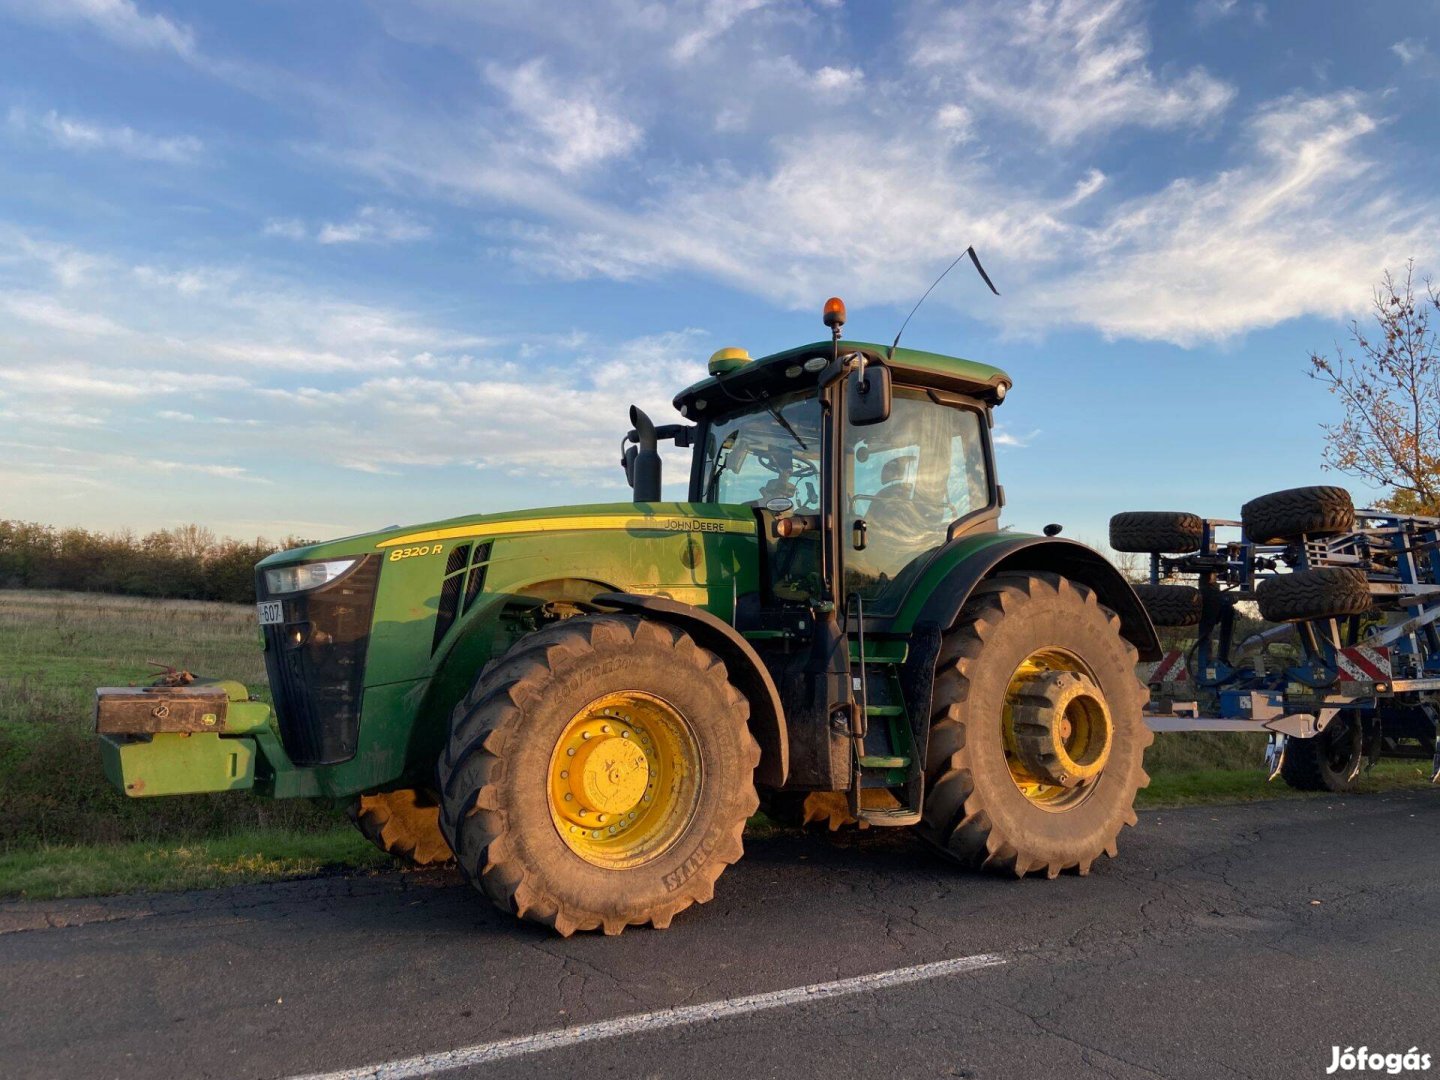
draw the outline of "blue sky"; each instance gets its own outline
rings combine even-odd
[[[232,534],[325,536],[467,512],[625,497],[616,451],[630,401],[669,419],[668,398],[723,344],[763,353],[820,337],[819,305],[833,292],[847,298],[854,337],[887,341],[930,278],[973,242],[1002,290],[998,301],[958,269],[910,324],[905,343],[1002,365],[1017,385],[998,415],[1008,523],[1098,540],[1115,510],[1166,507],[1226,516],[1264,490],[1322,481],[1320,425],[1335,404],[1305,373],[1309,350],[1332,348],[1385,267],[1440,268],[1437,111],[1440,89],[1440,2],[1408,0],[1369,14],[1359,4],[1076,0],[1026,3],[842,3],[831,0],[257,2],[242,5],[135,0],[0,0],[0,517],[140,530],[195,520]]]

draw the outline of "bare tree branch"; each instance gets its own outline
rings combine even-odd
[[[1393,490],[1383,506],[1399,511],[1440,515],[1440,339],[1431,321],[1440,311],[1440,290],[1427,278],[1422,296],[1415,295],[1414,261],[1408,261],[1402,278],[1386,271],[1372,298],[1374,338],[1356,321],[1349,328],[1357,353],[1351,357],[1338,344],[1333,358],[1312,353],[1310,374],[1340,399],[1343,415],[1338,423],[1322,425],[1326,433],[1325,466]]]

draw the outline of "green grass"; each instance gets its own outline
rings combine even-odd
[[[1304,792],[1293,790],[1280,779],[1269,781],[1263,767],[1232,769],[1153,770],[1151,786],[1140,793],[1136,806],[1146,808],[1271,799],[1339,798],[1330,792]],[[1357,779],[1354,794],[1374,794],[1387,791],[1420,789],[1431,787],[1429,763],[1411,760],[1383,760]]]
[[[307,876],[329,871],[382,869],[394,863],[348,826],[322,831],[300,831],[281,829],[248,830],[177,844],[145,842],[105,845],[49,846],[0,854],[0,898],[53,899],[144,891],[168,891],[205,888]]]
[[[114,892],[130,887],[131,876],[121,870],[141,851],[210,850],[193,846],[243,837],[251,853],[234,861],[263,867],[272,857],[288,865],[344,863],[353,857],[355,837],[334,809],[305,802],[278,802],[237,795],[210,795],[132,800],[113,790],[104,779],[91,726],[94,687],[150,682],[156,669],[147,663],[152,660],[201,673],[238,678],[263,697],[266,693],[263,659],[253,611],[249,606],[52,592],[0,591],[0,895],[32,894],[17,881],[37,881],[35,868],[50,860],[89,867],[85,877],[97,891]],[[189,887],[197,881],[219,884],[231,879],[198,856],[172,887]],[[296,836],[315,836],[309,853],[291,853]],[[163,886],[165,874],[143,878]]]

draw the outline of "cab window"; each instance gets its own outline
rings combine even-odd
[[[991,504],[991,488],[982,427],[983,418],[978,409],[937,402],[921,391],[896,389],[890,418],[880,425],[847,428],[845,455],[849,474],[848,503],[852,520],[863,519],[866,524],[866,547],[858,551],[846,546],[846,588],[864,598],[868,612],[893,613],[911,582],[945,540],[949,524]]]
[[[819,512],[819,468],[821,411],[814,394],[773,399],[727,418],[718,419],[708,426],[702,464],[703,475],[702,500],[707,502],[736,503],[763,506],[772,499],[789,499],[798,513]]]

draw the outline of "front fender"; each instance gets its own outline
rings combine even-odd
[[[628,593],[606,593],[594,597],[595,604],[643,615],[685,631],[701,646],[719,655],[725,663],[729,677],[750,703],[750,728],[761,749],[761,760],[755,775],[756,783],[779,789],[785,783],[789,770],[789,743],[787,725],[778,690],[768,670],[752,646],[731,626],[702,608],[661,597]]]

